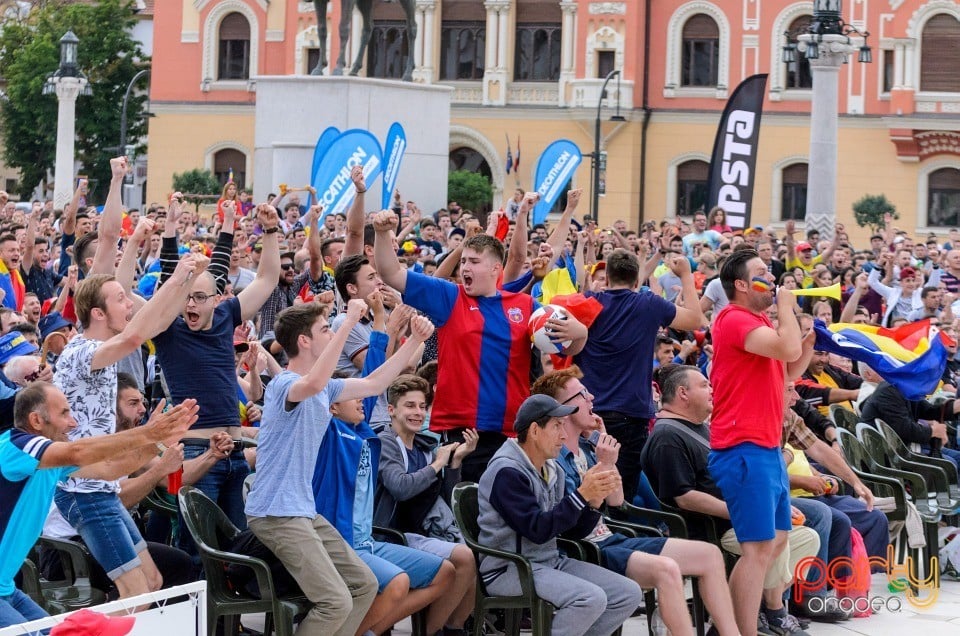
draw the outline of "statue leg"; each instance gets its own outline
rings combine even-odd
[[[417,39],[418,33],[417,25],[415,17],[416,7],[415,0],[401,0],[402,2],[406,17],[407,35],[407,48],[408,52],[405,69],[402,79],[404,81],[412,81],[412,76],[415,66],[415,44]]]
[[[317,28],[319,43],[319,52],[318,65],[310,70],[311,75],[322,75],[327,65],[326,49],[327,41],[327,22],[326,18],[327,8],[327,0],[314,0],[315,11],[317,19]]]
[[[356,76],[363,65],[365,52],[372,34],[372,0],[357,0],[357,5],[363,18],[363,25],[361,33],[361,38],[354,63],[350,71],[350,76]]]
[[[340,42],[339,53],[336,65],[333,71],[333,75],[342,76],[346,63],[346,49],[350,34],[352,17],[354,6],[354,0],[342,0],[341,7],[342,12],[338,32],[339,30]]]

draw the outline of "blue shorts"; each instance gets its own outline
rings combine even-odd
[[[614,535],[599,543],[603,567],[621,575],[625,575],[628,561],[633,552],[641,552],[653,555],[660,555],[667,540],[667,537],[629,537],[618,534]]]
[[[792,529],[790,496],[787,471],[779,448],[767,449],[752,443],[743,443],[728,449],[710,452],[708,466],[710,473],[723,495],[737,539],[741,542],[755,542],[773,540],[776,530],[788,531]]]
[[[418,589],[428,587],[437,574],[443,562],[442,558],[428,553],[401,545],[374,541],[371,548],[357,548],[357,554],[373,572],[379,585],[378,593],[382,593],[392,579],[404,572],[409,576],[411,589]]]
[[[108,492],[74,493],[57,489],[55,496],[56,505],[66,520],[77,530],[90,552],[112,581],[142,565],[138,554],[147,549],[147,544],[140,534],[128,511],[124,508],[117,494]]]

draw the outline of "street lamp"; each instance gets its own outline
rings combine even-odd
[[[818,230],[821,236],[828,239],[833,237],[835,223],[837,166],[838,160],[838,111],[839,69],[854,51],[858,51],[858,62],[872,63],[872,52],[868,44],[869,33],[846,23],[842,17],[842,0],[814,0],[813,17],[808,26],[793,32],[786,32],[782,58],[785,63],[797,62],[797,53],[803,54],[810,63],[812,82],[809,161],[805,220],[808,228]],[[851,36],[863,37],[860,47],[853,44]]]
[[[591,216],[596,222],[598,215],[600,188],[600,178],[601,168],[605,171],[605,158],[601,156],[600,146],[601,142],[601,115],[603,103],[607,96],[606,88],[609,82],[615,77],[617,78],[617,95],[616,114],[611,117],[611,121],[618,122],[626,121],[624,117],[620,115],[620,70],[612,70],[607,75],[604,80],[598,100],[597,113],[595,121],[594,151],[592,155],[592,195]]]
[[[128,105],[132,92],[134,86],[138,80],[150,74],[150,69],[144,69],[135,74],[128,84],[122,105],[120,125],[120,133],[119,152],[127,156],[132,158],[132,149],[127,149]],[[123,200],[124,206],[129,207],[130,190],[132,190],[134,174],[132,169],[128,174],[123,189]],[[131,168],[133,168],[132,161],[131,162]]]
[[[60,40],[60,64],[57,70],[48,75],[42,91],[44,95],[56,94],[58,101],[58,106],[54,198],[54,207],[61,209],[68,203],[72,195],[75,164],[74,154],[75,146],[75,109],[77,97],[81,95],[87,96],[93,94],[87,79],[78,67],[77,57],[79,40],[72,31],[68,31]]]

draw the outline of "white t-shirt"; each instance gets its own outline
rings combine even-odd
[[[66,396],[73,416],[77,422],[77,426],[69,435],[71,442],[79,439],[115,433],[116,428],[117,372],[116,364],[96,370],[91,369],[93,355],[103,343],[78,335],[67,344],[58,360],[53,382]],[[119,481],[70,478],[61,488],[70,492],[119,492]]]

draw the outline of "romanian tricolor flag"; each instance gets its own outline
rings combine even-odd
[[[828,327],[821,321],[815,320],[816,341],[815,349],[837,354],[858,361],[865,362],[883,378],[898,388],[908,400],[919,400],[934,392],[942,377],[947,361],[948,353],[945,347],[946,335],[935,331],[932,339],[929,320],[918,321],[893,329],[864,325],[840,323]]]
[[[6,307],[18,311],[22,310],[25,294],[25,284],[18,269],[11,273],[4,262],[0,259],[0,287],[5,293],[2,304]]]

